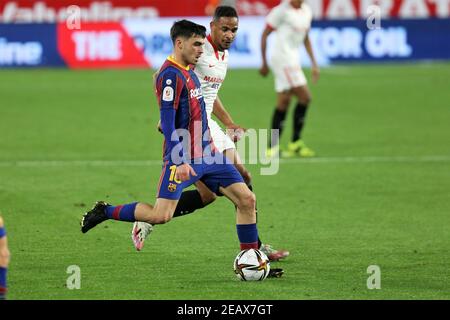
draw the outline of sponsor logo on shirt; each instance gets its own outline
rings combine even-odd
[[[174,91],[172,87],[168,86],[167,86],[163,89],[162,100],[165,101],[173,101],[174,95]]]
[[[201,88],[197,88],[195,89],[191,89],[190,92],[190,98],[195,98],[200,99],[202,96],[202,92]]]
[[[222,83],[224,80],[220,78],[215,77],[205,76],[204,79],[204,81],[218,83]]]

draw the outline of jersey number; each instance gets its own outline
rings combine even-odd
[[[173,181],[178,184],[182,183],[181,182],[181,181],[175,178],[176,168],[178,167],[175,165],[171,165],[169,169],[171,170],[170,177],[169,176],[169,181]]]

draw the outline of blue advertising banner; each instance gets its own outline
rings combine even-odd
[[[381,20],[380,28],[375,28],[365,20],[324,20],[314,22],[309,34],[316,57],[320,65],[326,65],[336,62],[374,62],[397,61],[438,60],[450,60],[450,19],[442,19],[432,18],[411,20],[399,19]],[[143,50],[145,57],[156,67],[161,64],[172,51],[172,44],[168,31],[175,18],[160,18],[157,23],[150,24],[146,21],[130,19],[123,23],[125,30],[135,39],[137,46]],[[230,49],[229,68],[258,68],[261,64],[260,41],[262,31],[265,26],[265,17],[241,17],[239,23],[238,35]],[[268,57],[275,49],[274,36],[270,35],[268,39]],[[301,65],[308,66],[310,62],[305,50],[301,48]],[[207,26],[210,18],[198,17],[191,17],[193,21]]]
[[[366,20],[326,21],[320,21],[314,22],[310,35],[312,39],[314,48],[321,61],[326,62],[367,61],[371,62],[384,61],[423,60],[450,59],[450,19],[403,20],[397,19],[393,20],[382,20],[380,28],[369,29]]]
[[[120,39],[129,39],[129,43],[110,43],[102,36],[112,32],[110,24],[89,24],[79,30],[64,33],[54,24],[0,24],[0,68],[10,67],[85,66],[67,60],[71,57],[76,60],[84,52],[89,54],[90,67],[97,68],[107,67],[113,68],[120,64],[104,63],[101,53],[109,52],[115,47],[121,67],[158,67],[172,51],[172,45],[169,33],[170,27],[177,18],[156,18],[151,20],[128,19],[114,26],[114,32],[120,35]],[[381,20],[380,28],[374,28],[364,20],[340,20],[314,21],[309,34],[316,57],[320,65],[327,65],[333,63],[438,60],[450,60],[450,19],[429,18],[412,20],[402,19]],[[265,25],[265,17],[240,17],[238,35],[230,51],[229,68],[257,68],[261,66],[260,38]],[[193,16],[192,21],[208,26],[210,18]],[[274,43],[275,36],[270,35],[268,46],[268,56],[276,49]],[[303,47],[301,57],[301,65],[308,66],[310,61]],[[134,56],[140,56],[141,63],[136,64],[136,59],[128,58],[131,51]],[[91,42],[77,41],[82,36]],[[96,41],[101,35],[103,40]]]
[[[65,64],[58,52],[56,28],[56,24],[0,24],[0,68],[34,67],[55,66],[64,66]]]

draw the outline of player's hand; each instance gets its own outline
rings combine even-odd
[[[267,64],[263,64],[261,68],[259,69],[259,73],[264,77],[266,77],[269,73],[269,68]]]
[[[315,66],[312,66],[312,77],[313,83],[317,83],[320,77],[320,70],[318,66],[317,65],[313,65]]]
[[[161,121],[159,119],[157,126],[157,130],[161,133],[163,133],[161,125]]]
[[[185,181],[189,180],[191,176],[197,176],[196,172],[193,169],[189,164],[182,164],[176,168],[175,177],[175,179],[182,182]]]
[[[240,140],[247,129],[235,124],[231,124],[226,127],[226,133],[232,140],[232,141],[236,142]]]

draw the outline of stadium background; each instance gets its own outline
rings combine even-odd
[[[111,223],[84,236],[78,230],[79,217],[98,197],[109,197],[114,202],[154,199],[162,139],[154,129],[158,114],[151,87],[151,69],[157,68],[172,49],[168,30],[173,21],[184,16],[207,26],[208,0],[172,1],[0,0],[0,209],[6,219],[12,254],[10,282],[10,299],[396,299],[449,299],[449,258],[450,122],[448,78],[450,74],[450,0],[308,0],[316,16],[310,36],[323,73],[320,83],[312,87],[313,105],[304,138],[318,151],[318,159],[283,161],[277,176],[258,176],[258,166],[251,166],[261,213],[260,230],[269,243],[292,250],[291,258],[277,264],[286,269],[286,277],[250,287],[234,281],[230,266],[237,249],[232,206],[221,200],[203,211],[158,228],[142,254],[134,252],[128,235],[130,226]],[[236,121],[249,128],[267,128],[275,100],[271,78],[264,80],[255,72],[260,64],[259,41],[266,14],[278,0],[236,0],[240,18],[239,34],[230,52],[230,70],[220,95]],[[366,285],[368,265],[379,265],[382,272],[382,290],[369,290]],[[66,268],[71,265],[81,266],[82,280],[81,290],[68,290]],[[368,29],[367,8],[379,4],[382,28]],[[286,144],[290,133],[288,128],[281,141]],[[78,5],[82,19],[73,15],[78,10],[70,5]],[[303,65],[308,66],[310,60],[303,55]]]

